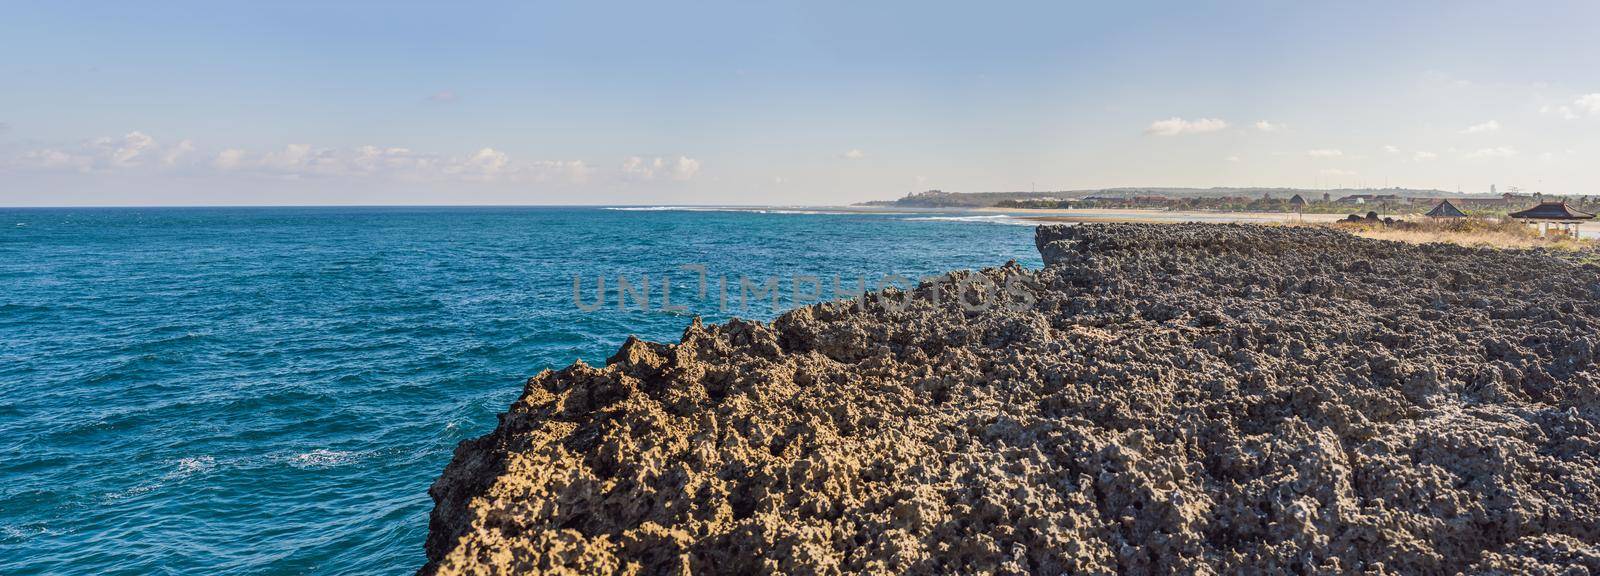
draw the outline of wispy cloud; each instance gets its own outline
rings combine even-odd
[[[1412,157],[1413,161],[1419,162],[1432,160],[1437,158],[1439,154],[1427,151],[1416,151]]]
[[[458,101],[460,98],[454,91],[448,90],[442,90],[427,97],[426,101],[437,103],[450,103]]]
[[[295,179],[310,177],[385,177],[412,181],[451,180],[474,182],[585,182],[593,170],[582,160],[516,160],[505,152],[486,147],[461,156],[442,156],[418,153],[399,147],[362,146],[354,149],[319,148],[304,144],[290,144],[279,150],[263,153],[253,153],[239,149],[228,149],[218,153],[212,163],[217,170],[254,175]]]
[[[1280,123],[1275,123],[1265,120],[1260,120],[1255,123],[1254,126],[1258,131],[1265,132],[1276,132],[1283,129],[1284,125]]]
[[[1224,120],[1212,118],[1201,118],[1192,121],[1177,117],[1152,122],[1145,130],[1145,134],[1149,135],[1166,136],[1212,132],[1222,130],[1228,127],[1228,123]]]
[[[1490,133],[1499,131],[1501,128],[1500,122],[1494,120],[1491,120],[1470,126],[1460,131],[1461,134],[1471,134]]]
[[[24,166],[48,169],[66,169],[81,172],[90,172],[121,168],[131,168],[143,165],[146,158],[161,149],[153,138],[139,131],[132,131],[119,138],[111,137],[101,137],[74,145],[35,149],[24,153],[20,159]]]
[[[1540,107],[1540,113],[1546,115],[1551,115],[1559,117],[1566,120],[1574,120],[1581,117],[1569,106],[1565,105],[1555,106],[1545,105]]]
[[[649,157],[633,156],[624,160],[621,169],[624,176],[632,180],[645,181],[664,179],[683,181],[693,178],[700,170],[700,162],[696,159],[684,156],[680,156],[675,159],[664,157]]]
[[[1392,145],[1386,145],[1382,148],[1386,153],[1393,154],[1397,154],[1402,151],[1399,147]]]
[[[133,131],[120,138],[102,137],[75,145],[35,149],[21,154],[16,165],[24,169],[79,172],[154,171],[290,179],[313,178],[390,178],[402,180],[451,180],[513,182],[585,182],[593,170],[582,160],[519,160],[490,147],[462,156],[446,156],[416,153],[404,148],[367,146],[350,149],[323,148],[300,142],[262,153],[232,146],[208,153],[201,152],[190,139],[166,145],[143,132]]]
[[[1545,115],[1555,116],[1567,120],[1575,120],[1586,116],[1600,116],[1600,93],[1592,93],[1581,95],[1573,99],[1570,104],[1558,105],[1541,105],[1539,112]]]
[[[180,141],[178,144],[168,148],[161,154],[161,163],[166,166],[172,166],[176,165],[192,152],[194,152],[195,148],[191,140],[186,139]]]
[[[1600,115],[1600,93],[1591,93],[1578,97],[1574,102],[1575,106],[1589,115]]]
[[[866,158],[866,153],[859,149],[851,149],[841,154],[842,158],[850,160],[860,160]]]
[[[1509,158],[1517,156],[1519,152],[1515,148],[1506,146],[1499,146],[1501,147],[1483,148],[1465,153],[1462,157],[1469,160],[1482,159]]]
[[[1339,149],[1312,149],[1305,152],[1308,157],[1321,158],[1340,157],[1344,155],[1343,151]]]

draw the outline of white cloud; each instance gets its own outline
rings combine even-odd
[[[1573,111],[1571,107],[1565,105],[1557,106],[1543,105],[1540,109],[1540,113],[1546,115],[1554,115],[1566,120],[1573,120],[1581,117]]]
[[[1241,161],[1240,157],[1236,155],[1231,155],[1223,159],[1226,161],[1232,163],[1237,163]]]
[[[1466,153],[1463,157],[1465,159],[1509,158],[1518,155],[1518,151],[1513,147],[1500,146],[1502,147],[1484,148]]]
[[[841,158],[852,160],[858,160],[866,158],[866,153],[859,149],[852,149],[841,154]]]
[[[1567,120],[1576,120],[1586,115],[1591,116],[1600,116],[1600,93],[1591,93],[1576,97],[1569,105],[1542,105],[1539,110],[1541,114],[1555,116]]]
[[[161,163],[166,166],[174,166],[186,155],[194,151],[194,146],[191,140],[186,139],[181,141],[175,146],[169,149],[162,154]]]
[[[156,145],[153,138],[139,131],[134,131],[125,135],[119,143],[107,138],[97,139],[96,144],[111,149],[110,156],[111,164],[120,167],[136,166],[141,163],[139,157]]]
[[[431,95],[426,99],[430,102],[439,103],[449,103],[458,101],[459,97],[456,93],[450,90],[442,90]]]
[[[1308,157],[1320,158],[1339,157],[1344,155],[1343,151],[1338,149],[1312,149],[1305,152]]]
[[[349,165],[355,172],[366,174],[381,172],[396,172],[407,171],[434,166],[436,163],[430,158],[421,157],[402,147],[380,147],[372,145],[367,145],[356,148],[354,156],[349,160]]]
[[[1501,126],[1496,120],[1490,120],[1482,123],[1470,126],[1460,131],[1461,134],[1468,134],[1489,133],[1499,131]]]
[[[1540,154],[1539,159],[1546,163],[1551,163],[1559,160],[1563,160],[1576,154],[1576,151],[1572,149],[1567,149],[1561,152],[1555,152],[1547,151]]]
[[[1147,135],[1170,136],[1185,134],[1213,132],[1227,128],[1228,123],[1220,119],[1208,118],[1202,118],[1191,121],[1177,117],[1173,117],[1168,119],[1152,122],[1145,131]]]
[[[22,157],[24,164],[46,169],[67,170],[86,172],[93,170],[93,159],[88,156],[78,155],[57,149],[41,149],[27,152]]]
[[[539,182],[585,182],[594,171],[583,160],[516,160],[500,150],[487,147],[460,157],[424,154],[400,147],[361,146],[354,149],[329,149],[302,144],[289,144],[282,149],[269,152],[253,152],[243,149],[225,149],[212,156],[209,165],[188,165],[216,171],[268,178],[296,179],[303,178],[391,178],[406,181]],[[163,155],[163,166],[183,165],[178,159],[194,153],[194,144],[184,140]]]
[[[1412,160],[1419,162],[1426,161],[1435,159],[1439,156],[1435,153],[1426,151],[1418,151],[1413,154]]]
[[[1281,124],[1276,124],[1266,120],[1259,120],[1254,125],[1256,129],[1262,132],[1276,132],[1281,130],[1285,127]]]
[[[82,172],[89,172],[102,170],[135,168],[143,165],[145,158],[161,150],[155,139],[139,131],[131,131],[120,138],[102,137],[87,141],[74,146],[42,148],[23,153],[20,158],[24,166],[53,170],[66,169]]]
[[[680,157],[677,162],[674,168],[674,179],[687,180],[695,176],[701,168],[699,160],[685,157]]]
[[[1574,101],[1574,105],[1579,109],[1590,115],[1600,115],[1600,93],[1592,93],[1581,96]]]
[[[644,181],[654,180],[664,178],[681,181],[685,181],[694,177],[700,171],[700,162],[696,159],[683,156],[673,159],[662,157],[646,158],[648,157],[633,156],[624,160],[621,169],[624,176],[630,179]]]
[[[1386,145],[1382,148],[1386,153],[1393,154],[1397,154],[1401,152],[1401,149],[1396,146],[1392,145]]]
[[[245,159],[247,152],[241,149],[231,148],[219,152],[213,162],[214,167],[223,170],[233,170],[241,168],[244,164]]]

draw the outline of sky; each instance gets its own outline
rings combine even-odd
[[[63,2],[7,2],[0,11],[0,205],[750,204],[823,205],[895,198],[913,191],[1057,190],[1133,186],[1405,187],[1486,193],[1491,185],[1559,195],[1600,193],[1600,3],[1592,2],[997,2],[618,2],[524,3],[292,2]]]

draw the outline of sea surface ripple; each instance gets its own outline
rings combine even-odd
[[[955,269],[997,266],[1013,258],[1037,268],[1030,228],[956,221],[910,220],[894,215],[768,211],[609,210],[593,208],[182,208],[174,209],[0,209],[0,534],[0,573],[226,573],[283,574],[408,573],[422,564],[430,501],[426,492],[459,441],[488,432],[528,376],[580,360],[599,365],[629,334],[674,343],[695,312],[717,322],[739,310],[719,311],[715,278],[782,276],[786,307],[790,306],[788,278],[796,273],[852,282],[891,273],[914,277]],[[618,310],[613,286],[616,276],[672,278],[674,301],[690,311]],[[608,276],[610,298],[601,310],[581,312],[572,300],[574,274],[591,304],[597,276]],[[710,302],[697,300],[695,277],[683,264],[703,264],[711,279]],[[739,315],[770,320],[777,309],[760,304]]]

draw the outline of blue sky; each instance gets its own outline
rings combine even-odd
[[[1586,2],[1224,3],[787,3],[762,2],[501,4],[497,3],[127,3],[39,2],[8,5],[0,29],[0,205],[716,203],[832,204],[895,197],[913,190],[1071,189],[1114,186],[1409,186],[1485,192],[1491,183],[1561,194],[1600,193],[1600,44],[1592,40],[1600,4]]]

